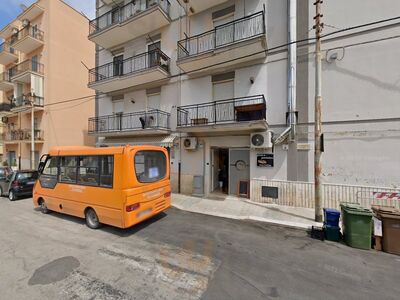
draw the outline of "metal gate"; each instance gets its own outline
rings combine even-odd
[[[239,181],[249,181],[250,177],[250,149],[229,149],[229,194],[234,195],[238,195]]]

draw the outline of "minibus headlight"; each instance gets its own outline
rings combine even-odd
[[[140,209],[140,203],[135,203],[137,204],[131,204],[133,205],[126,206],[126,212],[131,212],[138,209],[139,207]]]

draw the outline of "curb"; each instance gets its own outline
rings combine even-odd
[[[292,222],[284,221],[253,216],[239,216],[213,212],[214,213],[204,212],[200,212],[195,210],[191,210],[187,209],[180,205],[179,204],[171,203],[171,207],[172,206],[180,210],[199,214],[212,216],[231,219],[240,220],[247,220],[260,222],[291,228],[305,230],[310,230],[312,225],[321,225],[320,223],[316,223],[316,222],[311,225],[296,222]]]

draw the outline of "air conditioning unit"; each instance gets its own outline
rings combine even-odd
[[[273,147],[272,136],[273,135],[272,131],[265,131],[267,132],[253,133],[251,135],[250,140],[251,148],[254,149],[266,149],[271,148]]]
[[[195,150],[197,147],[197,138],[195,137],[188,137],[183,140],[183,148],[187,150]]]

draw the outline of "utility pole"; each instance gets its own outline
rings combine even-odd
[[[321,156],[323,149],[322,120],[321,122],[322,98],[322,66],[321,43],[321,34],[323,27],[321,9],[322,0],[317,0],[314,4],[316,7],[315,24],[313,28],[315,29],[316,39],[315,50],[316,54],[315,59],[315,127],[314,164],[315,200],[315,222],[322,222],[322,214],[321,205],[322,197],[321,174],[322,169],[321,162]]]
[[[34,132],[35,134],[34,123],[34,97],[32,94],[31,96],[30,102],[31,106],[31,168],[32,170],[35,169],[35,139]]]

